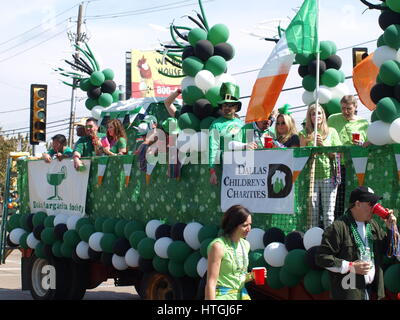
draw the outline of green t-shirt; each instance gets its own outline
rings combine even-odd
[[[110,151],[114,153],[118,153],[120,149],[123,149],[127,147],[127,143],[125,138],[121,137],[122,138],[119,138],[117,142],[110,148]]]
[[[224,254],[220,265],[220,269],[217,281],[217,287],[221,287],[239,290],[245,286],[246,276],[249,260],[248,256],[250,249],[250,245],[248,241],[241,238],[238,244],[234,246],[231,240],[225,237],[220,237],[213,240],[208,246],[207,253],[208,253],[215,242],[222,243]],[[227,300],[240,300],[240,293],[229,293],[221,296],[216,296],[216,299]]]
[[[331,115],[328,119],[328,126],[335,129],[337,132],[342,145],[353,145],[352,140],[352,133],[360,133],[360,138],[362,142],[367,141],[367,131],[369,124],[367,120],[357,117],[356,120],[349,121],[340,113]]]
[[[273,128],[269,128],[263,131],[261,131],[258,127],[254,121],[243,126],[241,130],[242,140],[243,143],[253,142],[253,141],[257,143],[259,149],[260,148],[264,148],[264,137],[266,136],[270,136],[275,139],[276,138],[275,133],[273,130]]]
[[[76,151],[80,153],[82,157],[87,157],[96,156],[91,137],[89,136],[84,136],[79,139],[76,144],[75,147],[74,151]],[[105,136],[107,135],[103,133],[97,133],[98,138],[100,139]]]
[[[241,129],[243,125],[242,120],[235,118],[229,119],[222,117],[220,117],[214,120],[209,129],[210,130],[209,143],[209,164],[210,168],[213,168],[216,162],[217,157],[221,157],[222,154],[230,141],[237,141],[241,142],[242,139],[241,134]]]
[[[327,152],[316,156],[315,169],[315,179],[321,180],[322,179],[326,179],[331,177],[331,166],[330,159]],[[342,145],[342,144],[336,131],[334,128],[329,128],[329,133],[323,142],[324,142],[324,146],[338,146]],[[299,136],[307,137],[305,129],[304,129],[299,132]],[[309,141],[306,146],[313,146],[313,141]]]
[[[70,147],[66,146],[62,153],[64,155],[68,157],[72,157],[73,151]],[[53,148],[50,148],[47,153],[52,157],[56,154],[56,153]]]

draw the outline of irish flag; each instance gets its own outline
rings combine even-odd
[[[246,116],[246,122],[250,122],[266,120],[273,109],[286,80],[290,69],[294,61],[296,54],[316,53],[318,46],[317,19],[318,11],[317,0],[305,0],[300,9],[273,50],[260,72],[254,85]]]

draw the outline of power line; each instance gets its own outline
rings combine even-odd
[[[30,109],[29,107],[27,108],[23,108],[11,110],[5,111],[1,111],[0,114],[2,114],[16,112]],[[46,104],[48,105],[53,105],[69,101],[71,100],[67,99],[65,100],[58,101],[56,102]]]

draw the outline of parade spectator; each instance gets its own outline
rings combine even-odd
[[[106,135],[98,132],[98,128],[97,119],[91,117],[86,120],[85,129],[87,135],[79,139],[76,144],[73,155],[74,167],[77,169],[82,166],[81,157],[89,157],[103,154],[103,148],[101,144],[101,139]]]
[[[331,153],[319,153],[311,155],[315,163],[314,184],[312,181],[314,189],[311,199],[312,215],[312,226],[319,226],[319,199],[321,198],[322,209],[323,213],[323,223],[324,227],[328,227],[333,222],[334,218],[335,204],[338,184],[337,177],[337,167],[338,167],[336,155]],[[336,130],[328,127],[324,110],[320,105],[313,104],[308,108],[306,119],[306,128],[299,133],[301,147],[314,145],[314,124],[317,120],[317,146],[335,146],[341,144]]]
[[[383,259],[388,249],[392,226],[396,224],[396,218],[393,214],[393,210],[388,210],[389,214],[385,222],[387,228],[386,233],[373,218],[373,207],[382,197],[376,195],[371,188],[361,186],[353,190],[350,195],[350,205],[346,213],[337,219],[324,231],[321,244],[318,248],[316,256],[316,264],[329,271],[331,299],[350,300],[371,300],[371,291],[380,299],[384,297]]]
[[[67,145],[67,140],[65,136],[61,134],[58,134],[52,137],[52,147],[46,152],[42,154],[42,158],[43,158],[45,162],[50,163],[53,158],[58,160],[60,161],[66,158],[70,158],[73,154],[73,150],[69,147]]]
[[[299,147],[300,143],[299,136],[298,136],[295,122],[288,109],[286,104],[283,108],[279,109],[279,113],[276,122],[275,126],[276,138],[277,142],[284,147]]]
[[[249,261],[248,255],[250,250],[250,243],[245,239],[250,231],[252,222],[251,214],[248,209],[240,205],[234,205],[225,212],[222,219],[221,228],[223,232],[222,236],[215,239],[210,243],[207,250],[208,254],[207,282],[205,289],[205,300],[251,300],[245,287],[246,282],[253,280],[253,273],[247,273]]]
[[[342,145],[360,145],[367,146],[371,144],[367,140],[367,131],[369,124],[367,120],[357,116],[357,99],[352,95],[345,95],[341,100],[342,113],[332,114],[328,119],[328,126],[335,129],[339,136]],[[359,139],[353,137],[353,133],[359,134]]]
[[[125,131],[123,126],[120,120],[116,119],[113,119],[107,122],[107,133],[105,137],[101,138],[101,142],[103,147],[104,154],[114,156],[117,155],[122,155],[127,153],[127,139]]]

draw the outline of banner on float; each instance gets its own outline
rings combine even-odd
[[[90,168],[90,160],[82,160],[86,170],[80,171],[75,170],[72,159],[67,159],[62,161],[52,160],[50,164],[43,161],[29,161],[28,166],[29,196],[30,209],[32,213],[42,211],[50,215],[61,214],[59,213],[84,216],[85,212],[86,197]]]
[[[297,169],[295,165],[295,159],[293,154],[293,150],[278,150],[273,150],[243,151],[224,152],[223,173],[221,183],[221,208],[224,212],[233,205],[239,204],[244,206],[254,213],[287,214],[294,214],[294,173]]]

